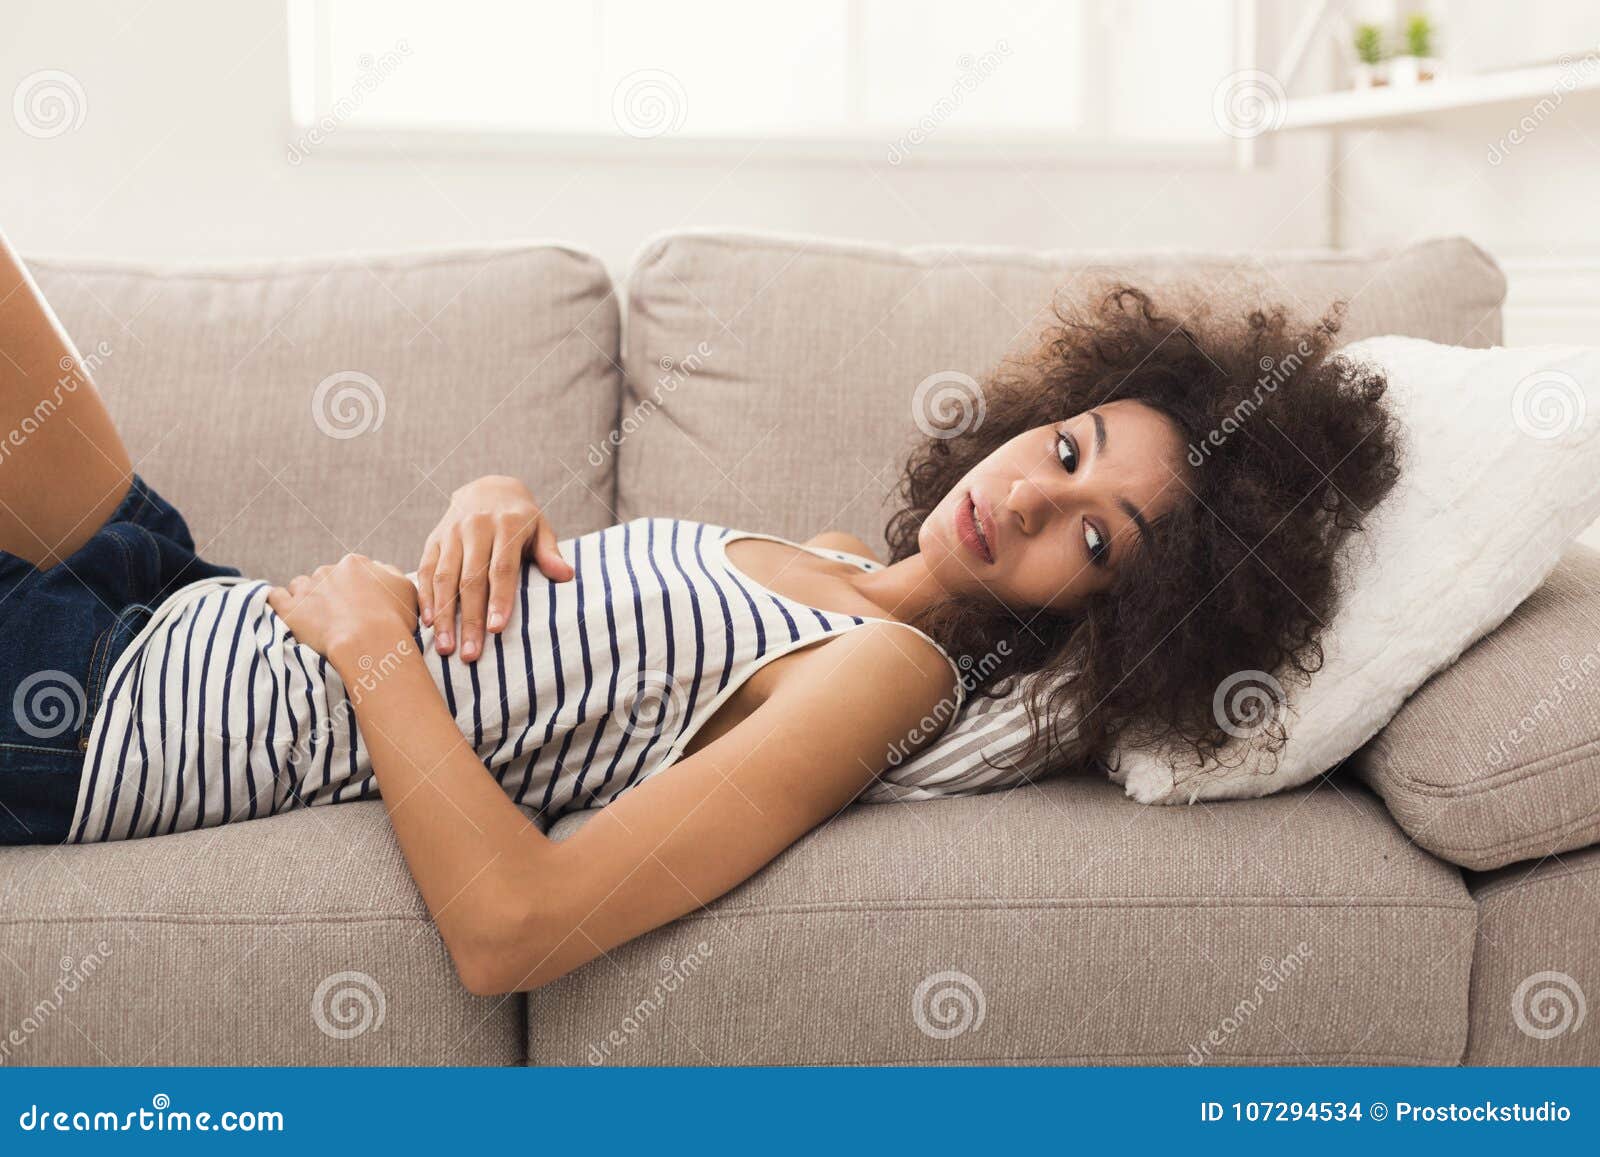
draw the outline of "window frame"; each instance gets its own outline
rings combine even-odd
[[[1256,156],[1255,140],[1186,141],[1118,140],[1088,132],[1053,135],[1035,132],[984,132],[944,125],[897,161],[888,160],[891,144],[882,125],[853,131],[773,136],[689,136],[671,133],[640,139],[621,132],[587,131],[562,132],[468,127],[378,126],[340,122],[306,156],[482,155],[601,161],[764,162],[859,165],[991,167],[1004,164],[1037,166],[1126,165],[1181,165],[1200,168],[1250,167]],[[323,120],[317,110],[331,103],[324,14],[335,0],[286,0],[288,93],[285,144],[290,150]],[[1231,72],[1256,67],[1256,0],[1232,0],[1235,35]],[[1101,78],[1093,73],[1083,80],[1090,123],[1105,124]],[[1085,57],[1091,66],[1105,56],[1095,48],[1102,27],[1092,6],[1083,12],[1090,48]]]

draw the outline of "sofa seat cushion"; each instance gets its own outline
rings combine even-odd
[[[390,256],[348,256],[218,268],[132,266],[57,260],[29,261],[38,281],[93,371],[141,474],[184,513],[206,557],[279,582],[354,550],[412,569],[453,488],[482,473],[511,473],[527,480],[564,538],[611,524],[612,463],[591,453],[614,423],[619,390],[617,310],[608,275],[599,260],[566,247],[521,244]]]
[[[406,867],[380,801],[313,809],[218,829],[131,842],[80,847],[7,848],[0,856],[0,1065],[164,1065],[515,1064],[523,1057],[523,1002],[473,997],[462,987]]]
[[[913,400],[924,381],[981,381],[1007,352],[1032,347],[1056,293],[1100,281],[1112,271],[1156,290],[1174,284],[1221,305],[1273,301],[1316,314],[1338,297],[1349,298],[1345,341],[1394,332],[1455,345],[1486,346],[1498,343],[1505,278],[1485,253],[1460,238],[1425,242],[1396,250],[1273,254],[1073,251],[1038,252],[972,247],[899,248],[823,239],[689,230],[665,235],[644,246],[629,277],[625,358],[627,388],[619,443],[619,514],[687,517],[804,540],[826,529],[848,530],[881,553],[891,493],[918,429]],[[944,396],[931,386],[924,398]]]
[[[1383,797],[1399,824],[1423,847],[1463,867],[1487,870],[1600,842],[1600,637],[1600,553],[1579,545],[1570,549],[1545,582],[1493,632],[1421,687],[1353,761],[1356,771]]]
[[[535,1064],[1102,1063],[1111,1064],[1456,1063],[1463,1052],[1475,911],[1458,873],[1414,847],[1361,786],[1328,782],[1263,800],[1156,809],[1135,806],[1110,783],[1073,777],[993,796],[849,808],[721,899],[529,995],[529,1058]],[[586,822],[576,815],[556,825],[559,838]]]
[[[1600,927],[1600,848],[1590,848],[1530,864],[1519,864],[1468,879],[1479,910],[1466,1064],[1514,1066],[1535,1065],[1600,1066]]]

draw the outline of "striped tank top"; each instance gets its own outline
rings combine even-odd
[[[765,538],[871,571],[880,564],[845,552],[809,547],[772,536],[677,519],[641,518],[560,543],[575,577],[556,584],[525,563],[511,618],[473,664],[437,653],[431,628],[418,630],[414,639],[456,724],[511,799],[530,810],[543,831],[568,811],[602,807],[675,762],[701,726],[760,666],[786,653],[875,620],[813,608],[756,584],[730,564],[725,547],[737,538]],[[297,641],[267,604],[270,583],[219,577],[191,584],[167,599],[116,662],[91,731],[69,841],[79,843],[135,838],[207,827],[314,806],[378,796],[368,754],[341,676],[318,653]],[[381,679],[390,658],[375,658],[359,680]],[[967,689],[953,660],[958,706]]]

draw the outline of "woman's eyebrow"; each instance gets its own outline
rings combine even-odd
[[[1137,507],[1124,498],[1118,498],[1118,504],[1136,526],[1141,536],[1141,541],[1148,541],[1151,533],[1149,524]]]
[[[1125,498],[1119,497],[1117,501],[1118,505],[1135,525],[1143,541],[1148,541],[1150,534],[1150,526],[1138,508]],[[1104,451],[1106,443],[1106,427],[1102,416],[1097,410],[1091,410],[1090,414],[1095,427],[1095,443],[1097,455]]]

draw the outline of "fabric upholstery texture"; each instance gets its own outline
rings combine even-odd
[[[142,475],[185,514],[204,556],[276,582],[357,551],[411,570],[452,489],[484,473],[510,473],[529,480],[563,534],[579,534],[611,524],[612,472],[588,457],[616,420],[618,317],[608,275],[597,259],[570,249],[542,244],[410,255],[328,258],[229,268],[151,268],[50,260],[30,262],[38,282],[90,366]]]
[[[1575,545],[1542,585],[1495,631],[1417,691],[1389,723],[1351,762],[1358,774],[1384,798],[1393,817],[1421,847],[1464,867],[1483,870],[1589,846],[1600,839],[1600,553]]]
[[[1475,1065],[1600,1065],[1600,1008],[1595,1007],[1600,998],[1600,848],[1590,848],[1530,864],[1522,863],[1469,879],[1480,912],[1473,969],[1469,1035],[1465,1063]]]
[[[534,1064],[1064,1063],[1161,1064],[1457,1063],[1465,1043],[1464,1015],[1475,913],[1458,873],[1410,845],[1365,789],[1324,784],[1259,801],[1173,809],[1135,808],[1111,784],[1076,777],[987,797],[851,809],[780,856],[772,867],[699,912],[609,953],[609,958],[530,994],[529,1059]],[[588,820],[576,815],[556,825],[558,839]]]
[[[473,997],[462,987],[406,867],[380,801],[301,811],[215,830],[89,848],[37,846],[5,849],[0,858],[0,1030],[0,1059],[24,1065],[511,1064],[522,1058],[522,1002]]]

